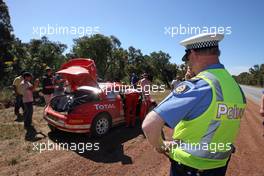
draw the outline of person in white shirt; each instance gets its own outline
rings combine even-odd
[[[31,128],[32,128],[32,124],[33,106],[33,93],[39,85],[39,81],[40,80],[36,79],[33,86],[30,82],[31,81],[33,77],[31,73],[27,72],[26,71],[23,75],[24,80],[22,81],[20,85],[22,90],[24,109],[25,107],[24,116],[24,128],[27,130]]]

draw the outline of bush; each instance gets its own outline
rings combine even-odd
[[[4,88],[0,90],[0,102],[5,105],[8,105],[13,104],[15,98],[13,93],[12,88],[8,87],[6,88]]]

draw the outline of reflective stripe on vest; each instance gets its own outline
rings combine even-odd
[[[215,88],[216,92],[216,101],[223,101],[223,95],[221,87],[219,82],[215,76],[211,73],[207,72],[203,72],[202,71],[201,76],[204,76],[210,80],[211,80],[211,81],[213,84]]]
[[[201,150],[203,149],[196,150],[198,149],[194,150],[187,148],[183,148],[181,149],[188,153],[198,157],[210,159],[224,159],[229,157],[232,152],[232,149],[228,151],[224,152],[215,152],[213,153],[207,150]],[[209,126],[207,131],[200,141],[200,145],[206,144],[210,144],[213,137],[215,133],[219,126],[220,126],[221,122],[220,120],[212,120]],[[200,75],[203,76],[204,76],[210,80],[213,84],[215,88],[216,92],[216,101],[223,101],[223,95],[221,87],[219,82],[216,77],[212,74],[208,72],[204,72]]]
[[[198,149],[192,150],[192,147],[190,150],[190,147],[182,148],[181,149],[188,153],[198,157],[210,159],[224,159],[229,157],[233,150],[233,146],[229,146],[232,148],[228,151],[224,152],[211,152],[207,150]],[[202,146],[205,144],[210,144],[213,137],[217,129],[220,125],[221,123],[221,121],[217,120],[212,120],[206,133],[201,140],[200,144],[198,145]],[[182,142],[183,146],[187,146],[188,144]]]

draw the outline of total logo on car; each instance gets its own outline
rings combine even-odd
[[[94,106],[96,107],[96,110],[111,109],[114,109],[115,107],[115,105],[113,104],[95,104]]]
[[[44,118],[47,122],[51,130],[55,131],[59,130],[76,133],[89,133],[96,137],[100,137],[106,134],[112,127],[125,122],[124,111],[125,94],[121,92],[112,92],[108,89],[116,86],[120,86],[120,83],[114,83],[110,82],[102,83],[97,82],[96,73],[96,67],[94,61],[91,59],[79,58],[77,59],[73,59],[62,65],[60,69],[57,73],[67,80],[71,87],[71,92],[69,92],[59,96],[53,97],[48,105],[44,108]],[[153,108],[157,104],[151,98],[148,103],[148,110]],[[146,104],[139,101],[140,104],[136,106],[141,108],[141,104]]]

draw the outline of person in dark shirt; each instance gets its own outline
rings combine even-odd
[[[54,87],[55,85],[54,89],[54,93],[53,96],[56,96],[63,95],[65,90],[65,84],[66,80],[62,78],[62,76],[58,74],[55,74],[54,81]]]
[[[54,89],[53,77],[52,73],[52,69],[49,67],[46,68],[46,73],[43,77],[42,84],[42,88],[43,88],[42,92],[44,95],[45,103],[48,104],[51,99],[53,95]]]
[[[131,84],[135,90],[137,88],[137,84],[139,80],[136,74],[134,73],[132,73],[131,78]]]

